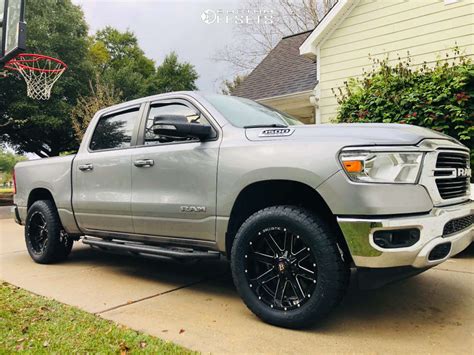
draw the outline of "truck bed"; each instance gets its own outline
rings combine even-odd
[[[29,193],[38,194],[50,193],[53,197],[62,221],[70,221],[73,223],[63,223],[66,225],[76,226],[73,215],[72,204],[71,206],[72,190],[71,169],[75,155],[69,155],[67,156],[57,157],[20,162],[15,166],[16,186],[16,193],[14,197],[14,202],[18,207],[20,220],[24,222],[27,214],[28,200]]]

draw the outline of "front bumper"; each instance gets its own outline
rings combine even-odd
[[[338,222],[345,238],[356,267],[373,268],[382,268],[406,266],[411,266],[417,268],[425,268],[437,265],[465,249],[474,239],[473,225],[443,237],[443,232],[446,222],[473,214],[474,201],[470,201],[465,203],[446,207],[435,208],[429,213],[424,215],[405,217],[381,218],[374,217],[360,218],[338,218]],[[411,227],[420,229],[420,239],[413,245],[409,247],[387,249],[374,244],[373,233],[379,230],[388,230],[403,229]],[[437,246],[446,243],[450,243],[450,249],[446,256],[435,260],[429,260],[429,256],[432,250]]]

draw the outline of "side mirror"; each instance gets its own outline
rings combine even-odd
[[[176,115],[163,115],[154,117],[153,132],[156,134],[169,137],[190,138],[197,138],[200,140],[204,140],[211,137],[213,132],[212,131],[212,127],[195,123],[189,123],[186,116]]]

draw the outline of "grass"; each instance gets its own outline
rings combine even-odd
[[[78,309],[41,296],[36,295],[4,282],[0,285],[0,355],[22,350],[33,353],[118,353],[122,354],[142,352],[158,354],[191,354],[192,352],[175,344],[138,332]]]
[[[13,188],[10,188],[0,187],[0,193],[13,193]]]

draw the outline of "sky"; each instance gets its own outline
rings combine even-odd
[[[226,64],[214,61],[212,57],[219,49],[232,44],[233,31],[235,24],[229,23],[205,23],[200,16],[207,10],[233,10],[239,8],[239,2],[235,0],[212,1],[206,0],[134,0],[72,0],[75,4],[80,5],[84,11],[86,20],[90,27],[91,34],[109,25],[122,31],[127,30],[134,32],[138,39],[140,47],[144,50],[146,56],[154,60],[158,66],[169,52],[175,51],[180,61],[187,61],[194,65],[199,75],[197,85],[200,90],[206,91],[217,92],[223,79],[231,78],[234,70]]]

